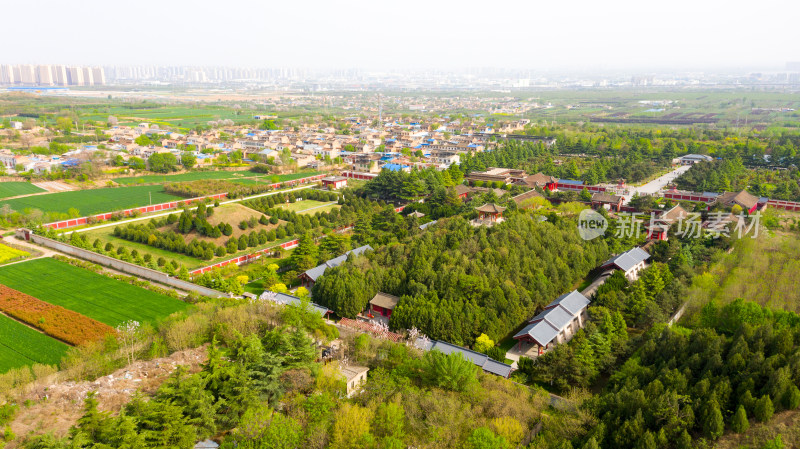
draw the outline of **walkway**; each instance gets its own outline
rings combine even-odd
[[[692,166],[681,166],[672,171],[653,180],[639,187],[632,187],[629,195],[623,199],[623,204],[627,205],[635,194],[644,195],[651,195],[657,193],[667,185],[689,170]]]

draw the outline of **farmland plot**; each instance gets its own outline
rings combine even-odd
[[[67,345],[0,314],[0,374],[10,369],[31,365],[37,363],[53,365],[58,364],[68,349]]]
[[[57,305],[89,317],[113,327],[130,320],[154,323],[175,312],[183,310],[189,306],[185,302],[153,292],[50,258],[43,258],[16,264],[0,267],[0,283],[49,303]]]

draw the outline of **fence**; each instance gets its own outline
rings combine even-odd
[[[222,193],[214,195],[189,199],[180,201],[176,201],[127,209],[121,211],[109,212],[92,216],[83,217],[70,219],[57,222],[48,223],[44,225],[53,229],[62,229],[89,224],[90,220],[102,221],[110,219],[116,215],[130,216],[135,213],[148,213],[168,210],[177,208],[179,205],[188,204],[205,200],[221,200],[226,198],[227,193]]]
[[[360,180],[370,180],[376,178],[379,174],[372,173],[356,172],[346,171],[341,173],[341,176],[348,178]]]
[[[164,203],[139,207],[89,216],[49,223],[43,225],[55,229],[62,229],[89,224],[90,219],[100,221],[107,220],[116,215],[130,216],[135,213],[148,213],[168,210],[177,208],[179,205],[188,204],[205,200],[221,200],[227,198],[227,192],[214,195]],[[320,180],[326,175],[324,174],[287,181],[279,183],[269,184],[270,188],[276,189],[284,186],[289,187],[301,184],[305,184]]]
[[[77,247],[45,237],[37,235],[28,230],[22,229],[20,234],[34,243],[92,262],[132,275],[165,285],[171,286],[184,291],[193,291],[205,296],[222,297],[227,297],[228,295],[219,291],[197,285],[187,281],[171,277],[165,273],[140,266]]]
[[[196,275],[232,264],[240,264],[254,261],[273,250],[279,246],[286,250],[294,248],[299,245],[299,239],[293,240],[276,245],[248,254],[197,269],[190,271],[190,275]]]

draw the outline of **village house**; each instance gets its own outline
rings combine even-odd
[[[366,383],[369,368],[361,366],[351,365],[353,366],[340,366],[339,370],[346,380],[346,392],[348,399],[359,391],[364,383]]]
[[[604,263],[601,267],[604,269],[618,269],[622,270],[626,278],[632,282],[638,279],[638,275],[646,266],[646,261],[650,256],[646,251],[639,247],[635,247],[635,248],[613,257]]]
[[[552,347],[569,341],[579,329],[583,328],[588,317],[587,310],[590,300],[578,291],[574,290],[559,297],[545,307],[543,311],[531,319],[525,327],[513,337],[518,342],[517,350],[524,353],[533,349],[537,357]],[[524,344],[532,346],[525,351]]]

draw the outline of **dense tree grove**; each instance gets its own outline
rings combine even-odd
[[[800,316],[790,312],[776,311],[740,299],[723,306],[712,303],[703,308],[698,324],[687,328],[659,326],[648,332],[636,356],[629,359],[611,378],[610,385],[603,394],[589,401],[589,406],[600,420],[600,424],[589,432],[602,448],[639,448],[643,437],[654,440],[654,447],[673,448],[689,448],[698,446],[683,434],[712,441],[728,429],[740,432],[748,426],[746,418],[766,422],[775,410],[794,409],[800,406],[800,351],[794,343],[800,339]]]
[[[339,315],[352,317],[363,309],[376,292],[381,291],[402,297],[392,316],[391,326],[401,329],[416,327],[431,337],[459,344],[471,344],[482,332],[496,340],[511,332],[516,325],[532,315],[536,310],[572,288],[574,284],[608,256],[608,246],[604,240],[582,241],[575,230],[575,223],[568,220],[540,223],[523,214],[510,217],[503,225],[492,228],[475,228],[462,218],[442,219],[437,227],[412,238],[382,248],[327,271],[312,289],[315,301],[328,306]]]
[[[757,196],[765,196],[770,198],[794,201],[800,201],[800,171],[795,167],[784,170],[775,170],[763,168],[746,169],[741,160],[738,156],[731,159],[717,160],[709,162],[704,162],[693,165],[690,170],[675,181],[680,189],[696,191],[710,191],[717,192],[746,190]]]

